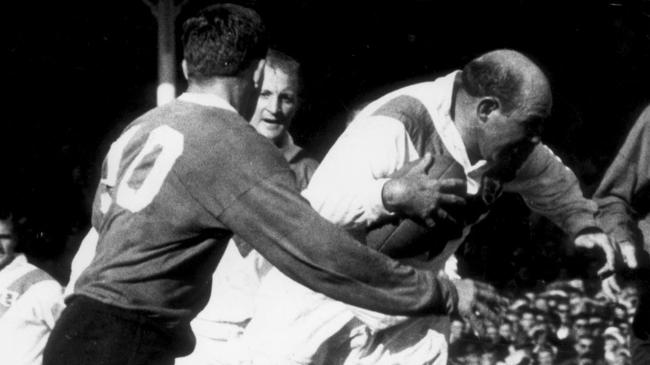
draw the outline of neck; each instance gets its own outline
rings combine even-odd
[[[286,132],[271,141],[274,145],[284,153],[290,146],[290,138],[288,132]]]
[[[245,88],[240,79],[232,77],[220,77],[204,82],[198,83],[192,81],[188,87],[187,92],[203,94],[210,94],[215,95],[223,99],[233,106],[240,115],[245,115],[246,111],[244,107],[245,103]]]
[[[458,75],[454,85],[454,90],[452,98],[452,107],[451,116],[460,134],[466,149],[470,162],[473,164],[481,159],[477,142],[476,130],[472,122],[471,112],[474,107],[473,102],[473,98],[467,94],[460,84],[460,75]]]

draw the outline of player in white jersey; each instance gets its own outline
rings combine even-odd
[[[467,178],[468,201],[463,236],[448,242],[442,251],[435,256],[432,269],[452,255],[474,223],[481,219],[504,190],[520,193],[531,209],[550,218],[574,238],[577,245],[598,246],[605,250],[608,261],[602,272],[613,270],[615,251],[606,236],[597,226],[594,217],[596,204],[584,198],[574,174],[540,141],[541,126],[551,107],[551,95],[548,81],[538,66],[517,51],[499,50],[484,55],[470,62],[464,69],[435,80],[399,89],[371,103],[361,111],[328,153],[317,170],[304,194],[318,213],[362,238],[370,226],[392,217],[384,200],[378,198],[386,180],[405,165],[427,154],[450,156],[463,167]],[[352,349],[340,357],[349,364],[444,364],[447,358],[444,319],[451,311],[434,316],[416,318],[387,316],[346,305],[299,285],[273,269],[263,281],[256,312],[244,336],[247,351],[261,363],[297,364],[332,363],[334,358],[322,358],[321,352],[336,333],[351,337]],[[484,309],[482,303],[464,303],[460,302],[459,313],[476,325],[481,323],[475,315]],[[343,327],[355,323],[360,325],[346,333]]]

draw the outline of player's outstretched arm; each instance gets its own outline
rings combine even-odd
[[[436,277],[433,272],[421,271],[401,264],[360,244],[345,232],[320,216],[296,191],[289,174],[281,173],[269,178],[240,196],[233,204],[224,211],[220,218],[236,234],[249,243],[282,272],[303,285],[343,302],[388,314],[404,314],[449,313],[456,305],[456,290],[449,280]]]
[[[520,194],[531,210],[548,218],[570,236],[575,237],[585,229],[597,227],[595,215],[598,206],[592,201],[585,198],[578,180],[573,172],[546,146],[539,143],[534,149],[518,171],[514,180],[504,184],[504,190]]]

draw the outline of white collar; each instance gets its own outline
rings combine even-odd
[[[185,92],[177,98],[179,100],[197,104],[205,106],[215,107],[228,110],[233,112],[238,113],[234,107],[225,100],[219,96],[214,94]]]
[[[15,269],[18,268],[24,267],[25,264],[28,263],[27,259],[25,255],[21,253],[16,253],[14,257],[2,267],[0,267],[0,271],[4,270],[6,270],[2,272],[15,272]]]
[[[282,145],[278,147],[284,156],[287,161],[290,161],[300,152],[301,148],[296,145],[291,135],[287,132],[285,132]]]
[[[417,84],[412,87],[409,93],[419,99],[424,105],[432,117],[433,123],[443,143],[454,159],[463,167],[468,179],[468,192],[471,194],[478,192],[481,177],[485,171],[487,161],[483,160],[479,160],[474,164],[471,163],[465,146],[459,131],[451,117],[451,111],[455,78],[460,71],[455,71],[445,76],[439,78],[432,82]]]

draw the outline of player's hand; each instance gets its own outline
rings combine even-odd
[[[466,183],[460,179],[434,179],[426,174],[433,162],[431,154],[427,153],[423,158],[410,162],[394,173],[384,186],[382,192],[382,197],[385,207],[390,211],[398,213],[421,222],[430,227],[434,226],[437,221],[449,220],[454,221],[454,219],[445,207],[465,205],[465,198],[452,192],[464,189]]]
[[[633,270],[645,265],[643,254],[643,249],[638,246],[633,242],[629,240],[622,240],[615,243],[620,254],[624,266],[623,270],[617,270],[617,274],[606,278],[602,281],[601,286],[602,291],[607,297],[616,301],[618,300],[618,295],[621,291],[621,287],[625,281],[626,273],[630,272],[626,270]]]
[[[619,246],[610,240],[606,234],[601,232],[582,234],[575,239],[575,246],[590,249],[599,248],[604,252],[606,261],[604,265],[598,270],[598,274],[602,281],[601,283],[603,292],[608,298],[615,301],[617,295],[620,291],[620,286],[615,275],[617,268],[620,267],[623,260]]]
[[[485,336],[485,328],[484,323],[486,319],[494,323],[500,323],[500,315],[505,309],[509,303],[507,299],[497,294],[495,289],[491,285],[469,279],[451,280],[455,286],[458,294],[458,305],[457,309],[460,316],[467,320],[479,338]]]
[[[598,274],[601,278],[605,278],[614,274],[621,261],[621,255],[617,245],[610,241],[607,235],[601,232],[594,233],[588,233],[577,236],[574,242],[576,246],[588,249],[600,248],[605,255],[606,263],[599,269]]]

